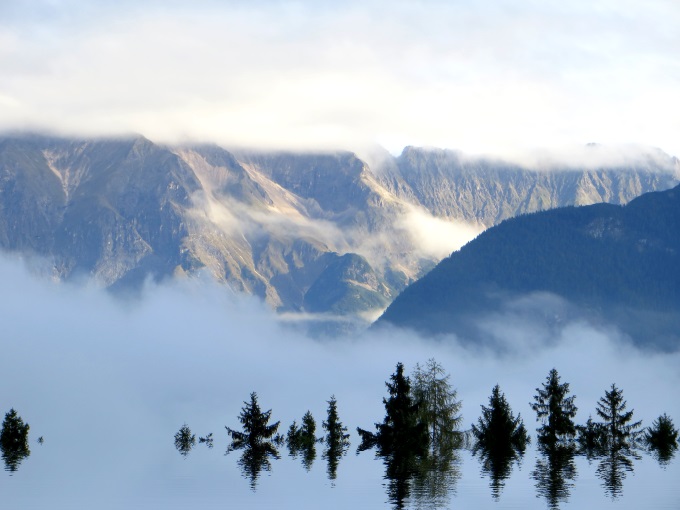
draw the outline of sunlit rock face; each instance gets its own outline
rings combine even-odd
[[[658,150],[651,149],[615,158],[597,147],[586,148],[578,160],[532,159],[527,167],[488,158],[469,158],[456,151],[407,147],[399,157],[383,164],[385,171],[380,174],[380,181],[397,195],[415,199],[436,216],[476,221],[489,227],[516,215],[571,205],[588,205],[603,202],[623,205],[644,192],[667,189],[677,184],[680,171],[678,160]]]
[[[229,151],[215,145],[163,146],[139,136],[105,139],[70,139],[36,135],[0,137],[0,248],[24,255],[42,273],[59,280],[92,278],[102,285],[122,290],[139,287],[147,278],[157,279],[206,272],[234,289],[259,296],[279,311],[325,316],[361,316],[364,321],[376,316],[408,285],[422,276],[444,257],[465,244],[485,228],[513,215],[564,205],[606,201],[623,204],[642,192],[670,187],[677,182],[677,162],[662,154],[621,168],[536,170],[482,159],[471,160],[449,151],[407,148],[399,158],[386,154],[370,164],[349,152],[307,154],[287,152]]]

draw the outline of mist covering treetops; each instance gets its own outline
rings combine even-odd
[[[674,348],[680,345],[680,213],[680,186],[669,190],[644,194],[623,206],[607,204],[562,208],[518,216],[489,229],[461,249],[445,259],[427,275],[406,289],[389,307],[379,321],[433,333],[453,333],[479,339],[482,333],[478,327],[489,314],[522,313],[542,314],[545,323],[557,327],[571,318],[579,317],[614,325],[642,344]]]
[[[484,228],[517,214],[566,205],[600,202],[625,203],[643,192],[671,187],[678,182],[678,161],[662,153],[649,151],[594,166],[590,158],[580,169],[571,161],[562,168],[548,160],[524,166],[480,158],[466,158],[456,152],[408,147],[398,158],[387,153],[362,159],[351,152],[317,153],[229,151],[215,145],[161,146],[143,137],[80,139],[29,134],[0,136],[0,249],[32,256],[43,264],[42,272],[59,279],[92,278],[107,286],[123,289],[139,286],[149,275],[157,279],[205,271],[239,291],[259,295],[279,311],[351,316],[383,309],[408,285],[430,270],[436,262],[471,239]]]

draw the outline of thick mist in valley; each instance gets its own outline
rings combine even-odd
[[[455,338],[425,339],[405,331],[385,330],[329,340],[312,339],[279,323],[274,313],[257,299],[237,294],[207,279],[186,279],[146,287],[140,296],[123,299],[86,285],[56,284],[34,278],[19,259],[0,260],[1,306],[0,406],[3,413],[14,407],[29,425],[32,454],[16,474],[18,478],[38,472],[42,490],[22,492],[23,499],[39,506],[48,500],[58,508],[124,493],[133,500],[142,493],[171,501],[177,491],[160,494],[166,478],[191,484],[167,462],[177,456],[171,438],[184,422],[198,435],[215,434],[215,451],[211,451],[217,483],[226,484],[224,468],[236,459],[222,456],[228,442],[224,426],[237,427],[240,409],[252,390],[257,392],[263,409],[273,408],[272,420],[281,420],[281,433],[309,409],[321,426],[331,394],[337,397],[340,418],[351,432],[352,454],[359,442],[355,427],[369,428],[382,419],[385,384],[398,362],[404,362],[407,372],[433,357],[445,367],[463,402],[464,429],[476,420],[494,385],[498,382],[515,412],[520,412],[530,432],[535,436],[535,416],[528,404],[553,366],[570,385],[578,407],[577,423],[584,423],[605,391],[615,382],[645,427],[664,412],[680,420],[680,404],[674,393],[680,382],[680,354],[639,350],[613,329],[600,329],[578,322],[565,325],[554,338],[525,319],[497,318],[507,338],[503,351],[461,346]],[[59,465],[46,464],[40,460],[48,450],[58,451]],[[244,479],[228,482],[246,486]],[[43,435],[45,445],[34,442]]]

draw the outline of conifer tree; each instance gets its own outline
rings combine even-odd
[[[347,428],[340,422],[337,407],[337,403],[334,394],[328,402],[327,420],[322,423],[322,426],[327,433],[324,439],[326,446],[324,454],[328,464],[327,469],[328,475],[330,480],[334,480],[337,476],[337,469],[340,458],[345,454],[349,445],[349,434],[347,434]]]
[[[275,435],[279,426],[280,422],[269,425],[271,410],[262,412],[257,401],[257,395],[254,391],[250,396],[250,402],[244,402],[239,418],[244,431],[237,431],[225,426],[232,439],[226,453],[239,449],[244,450],[238,462],[244,476],[250,479],[251,490],[255,490],[260,472],[263,470],[267,471],[271,469],[270,457],[279,458],[279,454],[273,442],[280,442],[281,438]]]
[[[196,440],[195,435],[191,433],[191,431],[186,422],[174,436],[176,450],[177,449],[180,453],[180,454],[186,457],[189,453],[195,444]]]
[[[660,463],[664,464],[668,463],[675,453],[678,448],[678,430],[675,428],[671,418],[664,414],[652,423],[652,426],[647,429],[644,436],[644,440],[649,449],[654,453]]]
[[[268,424],[271,416],[271,409],[263,413],[259,406],[256,393],[252,392],[250,396],[250,402],[244,402],[244,406],[239,416],[239,420],[243,428],[243,432],[234,430],[228,427],[225,427],[232,438],[232,443],[228,451],[244,448],[267,448],[272,447],[271,442],[278,429],[280,422],[277,422],[271,425]]]
[[[482,406],[482,415],[478,420],[478,425],[472,425],[472,431],[476,438],[479,447],[492,453],[507,451],[513,448],[523,451],[530,440],[520,415],[515,418],[508,403],[498,384],[493,389],[489,401],[489,407]]]
[[[309,471],[316,457],[316,452],[315,443],[321,440],[316,438],[316,423],[310,411],[307,411],[302,419],[302,423],[299,428],[295,421],[290,427],[287,434],[286,440],[291,456],[296,456],[300,453],[303,467]]]
[[[449,382],[450,375],[446,374],[443,366],[431,357],[427,362],[424,368],[417,364],[413,375],[413,397],[420,405],[420,418],[427,426],[428,435],[431,448],[435,449],[442,447],[455,445],[459,439],[458,430],[462,421],[460,413],[462,402],[457,399],[457,392]]]
[[[302,420],[302,424],[300,433],[302,438],[305,443],[313,443],[317,441],[315,434],[316,432],[316,423],[309,409],[303,416]]]
[[[328,402],[327,420],[322,423],[323,430],[326,430],[325,442],[327,449],[339,452],[344,452],[349,445],[349,435],[347,432],[348,429],[342,423],[339,419],[337,408],[337,401],[334,394]]]
[[[289,428],[286,437],[286,441],[290,449],[294,450],[311,447],[317,442],[316,433],[316,423],[309,409],[302,418],[302,423],[299,428],[294,420],[293,424]]]
[[[629,441],[635,440],[638,433],[634,430],[641,426],[641,421],[629,423],[633,417],[633,410],[626,411],[627,403],[623,398],[622,391],[613,384],[610,391],[605,391],[605,396],[600,399],[597,405],[596,412],[603,420],[603,427],[604,441],[608,447],[616,449],[630,446]]]
[[[28,433],[30,429],[29,425],[24,423],[22,418],[18,415],[16,411],[12,408],[5,416],[0,433],[0,446],[5,450],[29,450],[28,443]]]
[[[490,475],[493,498],[498,499],[506,479],[510,476],[513,462],[519,459],[524,453],[526,444],[530,441],[520,415],[515,418],[512,413],[511,409],[498,385],[493,388],[488,407],[482,405],[482,415],[478,420],[477,425],[472,424],[472,432],[476,439],[473,449],[473,455],[479,455],[482,465],[482,471]]]
[[[671,418],[664,414],[652,423],[652,426],[648,428],[645,434],[645,441],[652,447],[660,448],[677,447],[678,430],[675,428]]]
[[[601,423],[594,422],[590,415],[585,425],[577,425],[576,428],[578,434],[577,441],[582,452],[584,452],[589,459],[602,453],[606,448],[606,443],[604,427]]]
[[[2,453],[2,457],[9,471],[16,471],[22,460],[30,455],[30,451],[28,443],[28,435],[30,426],[24,423],[22,418],[18,415],[16,411],[12,408],[5,416],[0,433],[0,449]]]
[[[398,450],[421,453],[427,448],[428,438],[426,424],[420,420],[419,402],[415,402],[411,394],[410,379],[404,375],[404,368],[402,363],[397,363],[396,371],[386,383],[388,390],[389,398],[382,398],[386,413],[383,423],[376,423],[376,433],[372,433],[359,428],[357,430],[363,441],[358,450],[369,448],[377,444],[382,455],[388,455]]]
[[[560,376],[554,367],[547,377],[542,389],[536,388],[537,393],[534,397],[534,403],[529,404],[537,414],[537,421],[544,423],[538,430],[538,442],[546,446],[553,447],[560,443],[573,438],[576,434],[575,425],[572,419],[576,416],[577,408],[574,404],[575,396],[569,396],[569,383],[560,383]]]

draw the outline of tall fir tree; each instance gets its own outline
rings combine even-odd
[[[569,396],[569,383],[560,383],[560,377],[557,370],[553,368],[547,377],[542,389],[536,388],[537,393],[534,397],[534,403],[529,404],[537,414],[537,420],[543,424],[538,430],[538,440],[540,444],[549,447],[554,447],[559,444],[563,444],[576,436],[576,430],[573,419],[576,415],[577,408],[574,404],[575,396]]]
[[[362,450],[377,445],[382,455],[388,455],[397,451],[408,451],[420,454],[426,451],[428,444],[427,426],[420,418],[420,404],[414,400],[411,394],[410,379],[404,375],[404,367],[402,363],[397,363],[395,372],[386,383],[388,391],[388,398],[382,398],[386,413],[383,423],[376,423],[376,434],[357,427],[358,432],[363,441],[358,450]]]
[[[433,450],[457,445],[460,441],[460,435],[458,431],[463,418],[459,413],[463,403],[457,398],[457,392],[451,385],[449,381],[450,377],[435,359],[431,358],[423,368],[417,363],[413,375],[413,397],[420,405],[419,411],[421,421],[426,423],[430,446]]]
[[[327,461],[327,472],[330,480],[335,480],[337,476],[337,470],[340,458],[345,454],[350,444],[347,429],[340,420],[337,409],[337,403],[334,394],[328,402],[327,420],[322,422],[322,426],[326,433],[324,440],[326,447],[324,452],[324,456]]]
[[[337,401],[334,394],[328,402],[327,418],[326,421],[322,422],[322,426],[326,433],[324,440],[328,450],[332,450],[340,453],[344,453],[350,444],[348,430],[339,419],[337,408]]]
[[[605,442],[608,447],[615,449],[631,446],[631,442],[637,438],[638,432],[634,429],[638,429],[641,425],[641,421],[631,422],[634,410],[626,411],[627,403],[623,398],[623,393],[621,389],[617,388],[615,384],[612,384],[611,389],[605,392],[605,396],[598,401],[596,411],[599,417],[603,419],[602,428]]]

